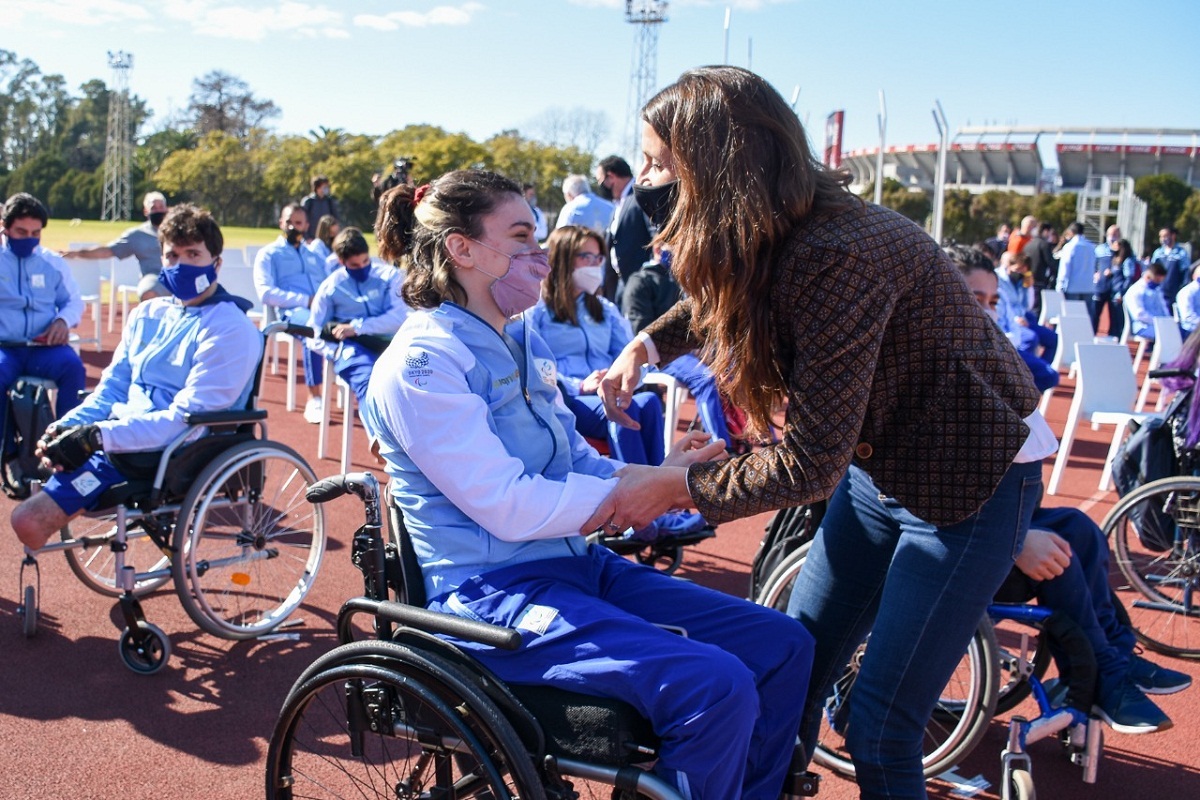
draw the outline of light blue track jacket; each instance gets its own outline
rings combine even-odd
[[[320,284],[312,301],[309,324],[318,334],[328,322],[350,323],[359,334],[392,336],[406,319],[409,309],[400,296],[402,276],[399,270],[389,265],[371,263],[369,277],[360,284],[340,265]],[[317,339],[309,341],[310,349],[320,351],[326,346],[335,344]]]
[[[0,240],[0,342],[26,342],[43,333],[55,319],[62,318],[70,329],[79,324],[84,306],[77,287],[64,260],[59,256],[38,246],[28,258],[20,259],[14,254],[5,241]]]
[[[556,360],[558,379],[572,396],[578,395],[582,381],[595,370],[608,368],[632,338],[632,329],[615,305],[603,298],[599,298],[604,308],[604,319],[600,322],[595,321],[585,307],[582,293],[576,297],[576,310],[580,325],[555,320],[543,300],[525,314],[530,320],[532,327],[547,343]]]
[[[264,305],[285,308],[307,307],[317,288],[327,275],[325,263],[310,249],[302,244],[298,247],[290,246],[284,237],[280,236],[257,253],[253,267],[253,277],[256,290]]]
[[[393,494],[404,514],[431,599],[456,588],[469,577],[518,562],[583,554],[587,544],[577,531],[616,485],[611,475],[622,463],[599,456],[575,431],[573,415],[563,406],[556,384],[553,355],[535,332],[524,347],[524,328],[517,324],[503,338],[490,325],[458,305],[445,303],[437,309],[413,311],[377,363],[371,379],[364,415],[368,429],[377,432]]]
[[[139,304],[131,313],[110,365],[106,368],[95,391],[60,421],[66,426],[96,423],[101,431],[106,452],[152,451],[162,449],[188,427],[183,419],[188,413],[230,410],[245,407],[262,351],[262,335],[245,314],[250,302],[230,295],[219,286],[216,294],[201,306],[184,307],[172,297],[154,298]]]

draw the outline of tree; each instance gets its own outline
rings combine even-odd
[[[270,225],[274,210],[270,197],[265,197],[261,157],[268,149],[261,147],[261,139],[256,134],[245,144],[231,133],[212,131],[200,139],[195,149],[177,151],[168,156],[154,175],[153,180],[163,191],[180,200],[189,200],[210,209],[221,224]]]
[[[1183,208],[1175,222],[1175,226],[1179,232],[1179,242],[1191,242],[1193,257],[1196,257],[1200,243],[1200,191],[1193,191],[1184,203]]]
[[[262,127],[267,120],[279,115],[280,111],[272,101],[256,98],[243,80],[226,72],[215,70],[193,81],[193,91],[189,99],[188,110],[193,128],[202,136],[214,131],[229,134],[245,142],[253,129]]]
[[[1186,203],[1193,191],[1189,185],[1174,175],[1165,174],[1140,177],[1135,184],[1135,193],[1147,203],[1147,218],[1145,240],[1141,243],[1142,249],[1153,249],[1152,242],[1156,241],[1158,232],[1164,227],[1173,226],[1183,211]],[[1139,243],[1133,243],[1136,247]]]
[[[590,110],[580,107],[565,109],[558,107],[552,107],[533,119],[529,125],[529,129],[537,139],[563,149],[573,148],[586,153],[594,153],[609,131],[608,117],[604,112]]]

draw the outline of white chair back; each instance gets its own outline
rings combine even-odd
[[[253,279],[253,270],[245,265],[240,267],[223,265],[218,275],[218,283],[226,289],[229,293],[246,299],[254,304],[250,314],[255,317],[263,315],[263,305],[255,289]]]
[[[1182,347],[1182,335],[1178,323],[1174,317],[1154,317],[1155,342],[1152,350],[1149,369],[1156,369],[1160,364],[1171,361],[1177,357]]]
[[[1094,335],[1089,316],[1071,316],[1064,314],[1059,320],[1056,330],[1058,337],[1058,345],[1052,366],[1060,371],[1071,366],[1075,361],[1076,353],[1075,344],[1091,344]]]
[[[221,255],[223,268],[243,268],[251,266],[246,260],[244,252],[239,248],[231,248],[223,251]]]
[[[1078,375],[1073,404],[1077,404],[1081,418],[1086,419],[1095,413],[1110,412],[1131,413],[1139,390],[1132,369],[1132,361],[1128,348],[1118,345],[1081,343],[1075,345]]]
[[[1046,326],[1054,323],[1061,314],[1062,310],[1062,305],[1065,301],[1064,293],[1060,291],[1051,289],[1043,289],[1040,296],[1041,300],[1041,310],[1039,318],[1039,324]]]
[[[93,299],[98,300],[101,294],[101,283],[104,276],[104,262],[74,258],[64,259],[85,303],[91,303]]]
[[[1085,301],[1077,300],[1063,300],[1061,311],[1061,316],[1086,317],[1090,319],[1087,305]]]
[[[246,263],[252,267],[255,262],[256,256],[263,246],[253,245],[247,245],[244,249]]]

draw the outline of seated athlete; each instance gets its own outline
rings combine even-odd
[[[612,491],[624,465],[598,455],[578,433],[557,389],[554,356],[532,326],[511,319],[535,304],[550,264],[535,240],[535,219],[518,185],[492,172],[454,171],[419,189],[400,185],[383,196],[375,228],[382,256],[404,269],[404,299],[413,310],[380,360],[371,381],[364,417],[370,419],[423,574],[429,609],[518,629],[523,643],[513,652],[460,642],[503,681],[551,686],[627,702],[649,719],[662,743],[655,771],[689,798],[777,800],[792,755],[810,669],[813,640],[799,623],[777,612],[677,579],[587,543],[578,530]],[[697,434],[684,437],[667,458],[667,464],[680,466],[720,455],[724,447]],[[607,520],[613,533],[627,527],[625,520]],[[660,624],[685,629],[687,637],[663,630]]]
[[[156,297],[138,305],[131,313],[112,361],[89,397],[48,429],[38,446],[44,464],[55,471],[40,493],[22,502],[12,513],[11,523],[20,541],[35,551],[70,520],[92,508],[104,490],[127,479],[122,471],[136,461],[144,465],[146,454],[161,450],[189,427],[183,419],[188,413],[219,411],[243,407],[249,396],[262,350],[262,337],[245,313],[252,303],[227,293],[217,281],[224,238],[211,214],[192,205],[180,205],[171,210],[159,229],[165,264],[159,277],[174,297]]]
[[[337,268],[317,287],[311,306],[309,323],[321,338],[309,343],[309,347],[323,353],[334,360],[334,370],[353,390],[361,407],[365,403],[367,388],[375,362],[407,315],[408,308],[400,298],[401,274],[391,265],[372,263],[368,244],[359,229],[351,227],[339,233],[333,240],[333,257],[337,259]]]

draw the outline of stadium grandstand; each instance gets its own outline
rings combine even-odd
[[[996,190],[1033,194],[1043,191],[1079,191],[1101,176],[1119,180],[1157,174],[1172,174],[1200,190],[1200,130],[1154,128],[1048,127],[1026,126],[1011,127],[962,127],[954,136],[947,153],[946,187],[979,193]],[[911,188],[931,191],[935,189],[939,147],[935,144],[885,147],[883,174]],[[863,148],[843,154],[842,164],[854,174],[853,188],[860,192],[874,182],[879,148]],[[1044,151],[1052,152],[1057,163],[1048,164],[1042,159]]]

